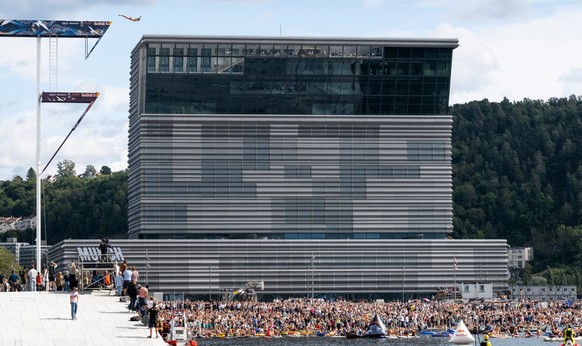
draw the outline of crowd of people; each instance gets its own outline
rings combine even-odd
[[[378,302],[311,299],[292,299],[269,302],[209,301],[168,301],[156,302],[150,297],[149,302],[151,308],[155,302],[156,316],[163,334],[168,334],[171,325],[178,327],[185,327],[191,337],[241,337],[291,335],[320,335],[337,336],[363,333],[376,313],[385,323],[388,336],[420,336],[422,331],[447,331],[455,328],[457,322],[462,319],[470,330],[492,337],[542,337],[549,336],[561,337],[566,325],[574,326],[573,331],[578,335],[582,324],[582,303],[567,304],[560,301],[549,302],[535,301],[472,302],[466,303],[459,303],[447,301],[429,301],[411,300],[407,302]],[[147,303],[141,311],[145,324],[151,324],[145,320],[148,315]]]
[[[53,291],[62,290],[65,280],[69,279],[68,271],[64,274],[56,271],[57,265],[53,260],[48,265],[44,266],[42,270],[37,270],[34,264],[27,267],[23,266],[19,271],[13,269],[8,277],[5,276],[0,273],[0,290],[17,292],[15,291]]]

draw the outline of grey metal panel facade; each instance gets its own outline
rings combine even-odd
[[[479,282],[492,283],[495,292],[507,290],[508,247],[505,240],[349,240],[111,240],[112,245],[121,247],[126,260],[140,271],[142,284],[146,281],[146,251],[150,259],[147,278],[152,292],[181,293],[203,296],[212,293],[217,298],[218,293],[242,287],[247,281],[265,281],[265,296],[307,296],[313,289],[316,296],[325,295],[356,295],[360,297],[399,297],[404,291],[407,297],[429,296],[436,293],[438,288],[453,286],[455,275],[457,284],[464,282]],[[77,247],[97,246],[100,240],[65,240],[51,248],[48,259],[56,260],[61,268],[72,259],[78,261]],[[456,258],[458,271],[454,271],[454,258]],[[312,270],[311,261],[314,257]]]
[[[140,173],[139,216],[134,220],[133,229],[138,228],[141,236],[151,235],[172,237],[187,234],[234,236],[253,234],[259,237],[333,237],[337,238],[374,237],[401,238],[405,235],[441,235],[452,230],[451,172],[450,165],[450,134],[452,120],[450,116],[360,117],[356,120],[335,116],[303,117],[299,116],[237,115],[224,116],[206,115],[201,116],[141,114],[140,119],[143,144],[139,150],[139,164],[135,171]],[[173,127],[171,135],[160,135],[169,126]],[[358,136],[356,131],[368,132],[369,136]],[[137,193],[138,186],[131,184],[132,193]]]

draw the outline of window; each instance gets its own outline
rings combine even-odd
[[[467,285],[465,285],[464,288],[464,292],[470,292],[469,286]]]
[[[188,72],[197,72],[197,61],[198,49],[196,48],[188,48],[187,51],[188,58],[187,63]]]
[[[148,48],[147,55],[147,71],[150,72],[155,72],[156,68],[156,48]]]
[[[184,49],[182,48],[175,48],[174,51],[174,72],[183,72],[183,61]]]
[[[484,285],[479,285],[479,290],[480,292],[484,292],[485,291],[484,287],[485,289]]]
[[[169,61],[170,49],[168,48],[160,48],[160,72],[169,72]]]
[[[209,48],[203,48],[201,54],[202,58],[201,65],[201,72],[210,72],[211,70],[211,49]]]

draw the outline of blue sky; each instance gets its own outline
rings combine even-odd
[[[511,100],[542,99],[582,94],[582,2],[574,0],[319,0],[42,0],[1,1],[0,19],[87,20],[112,20],[113,24],[89,58],[84,60],[84,41],[80,39],[59,40],[58,91],[98,91],[102,95],[47,170],[47,174],[55,174],[57,162],[67,159],[75,161],[77,173],[82,173],[87,165],[111,167],[115,171],[127,168],[127,127],[130,53],[143,35],[154,34],[183,35],[327,36],[348,37],[458,38],[461,46],[454,51],[450,104],[486,99],[499,102],[504,96]],[[25,176],[28,168],[35,165],[36,91],[36,39],[0,38],[0,180],[12,179],[16,175]],[[45,164],[84,110],[84,105],[66,105],[42,104],[42,147],[41,162]],[[48,91],[48,40],[42,40],[42,91]],[[143,16],[141,21],[133,23],[117,15]]]

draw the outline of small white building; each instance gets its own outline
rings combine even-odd
[[[14,227],[15,230],[19,230],[21,231],[31,229],[35,229],[36,227],[36,217],[31,217],[29,218],[22,218],[15,222]]]
[[[494,297],[493,292],[493,285],[490,283],[461,283],[458,288],[461,293],[462,299],[491,299]]]
[[[16,229],[15,228],[15,223],[21,218],[9,217],[1,217],[0,220],[0,233],[4,233],[8,231]]]
[[[509,258],[509,268],[520,269],[524,269],[526,262],[533,260],[533,247],[521,247],[519,248],[509,248],[508,254]]]
[[[526,299],[546,301],[559,300],[573,300],[577,298],[577,289],[575,285],[570,286],[560,285],[543,285],[539,286],[520,285],[510,287],[511,296],[516,299]]]

